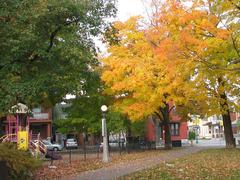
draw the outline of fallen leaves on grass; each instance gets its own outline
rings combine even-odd
[[[36,174],[35,175],[35,179],[37,180],[54,179],[58,179],[58,178],[67,176],[79,174],[80,172],[92,170],[97,169],[102,167],[104,165],[97,159],[90,159],[92,160],[84,161],[73,161],[71,164],[64,162],[63,161],[56,164],[53,164],[58,168],[54,169],[49,169],[48,166],[44,166],[38,170]]]
[[[161,150],[152,150],[150,151],[136,152],[128,154],[129,153],[122,153],[124,154],[120,155],[117,153],[111,153],[111,162],[106,164],[102,163],[102,162],[101,158],[96,158],[88,159],[85,161],[83,160],[73,161],[70,165],[68,161],[58,161],[58,163],[54,162],[54,165],[58,168],[54,169],[49,169],[47,165],[44,166],[39,169],[35,175],[35,179],[38,180],[53,179],[57,179],[61,177],[73,176],[81,173],[81,172],[93,170],[114,165],[115,164],[119,164],[133,161],[134,160],[142,159],[148,157],[166,155],[171,151]],[[174,151],[176,150],[171,150]]]
[[[211,150],[207,150],[194,154],[188,156],[171,162],[172,163],[165,163],[149,169],[142,171],[137,172],[127,176],[121,178],[119,179],[124,179],[128,180],[133,179],[142,179],[140,180],[147,179],[240,179],[240,149],[211,149]]]

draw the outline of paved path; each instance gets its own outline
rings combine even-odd
[[[194,153],[207,148],[201,147],[188,147],[182,149],[170,151],[166,152],[164,155],[158,154],[157,156],[151,157],[147,157],[143,159],[141,159],[135,160],[130,163],[128,162],[116,164],[109,167],[106,167],[99,169],[91,171],[84,172],[78,175],[78,176],[66,178],[62,178],[62,180],[111,180],[128,174],[131,173],[151,167],[166,161],[170,161],[187,155],[193,153]]]
[[[198,142],[197,144],[195,139],[194,142],[194,146],[198,146],[205,147],[203,146],[208,147],[215,147],[213,146],[225,147],[226,144],[224,139],[222,138],[213,138],[209,140],[198,140]]]

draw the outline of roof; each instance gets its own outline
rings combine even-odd
[[[19,104],[12,106],[10,112],[12,113],[21,114],[25,114],[29,112],[29,110],[27,106],[21,103],[17,103]]]

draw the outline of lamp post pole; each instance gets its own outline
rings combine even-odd
[[[108,144],[107,133],[106,118],[107,107],[108,106],[105,105],[101,106],[102,116],[103,114],[102,121],[102,128],[103,144],[103,156],[102,160],[104,163],[108,163],[110,159],[109,158]]]

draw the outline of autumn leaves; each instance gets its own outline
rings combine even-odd
[[[119,30],[116,36],[120,42],[116,44],[110,45],[108,49],[110,55],[103,59],[104,65],[104,70],[102,75],[102,79],[108,87],[107,92],[112,95],[125,95],[117,99],[115,105],[132,119],[139,119],[157,113],[162,114],[161,108],[163,109],[169,101],[174,101],[175,105],[183,106],[189,109],[189,113],[210,114],[228,114],[230,110],[235,110],[239,107],[237,101],[233,101],[239,94],[239,76],[237,72],[231,70],[240,68],[240,64],[239,47],[240,43],[239,32],[239,25],[232,13],[238,11],[234,6],[227,1],[217,2],[208,0],[207,2],[199,1],[190,1],[186,4],[179,1],[167,1],[164,3],[155,4],[155,10],[148,22],[147,26],[143,18],[139,17],[133,17],[124,23],[120,22],[115,22],[115,28]]]

